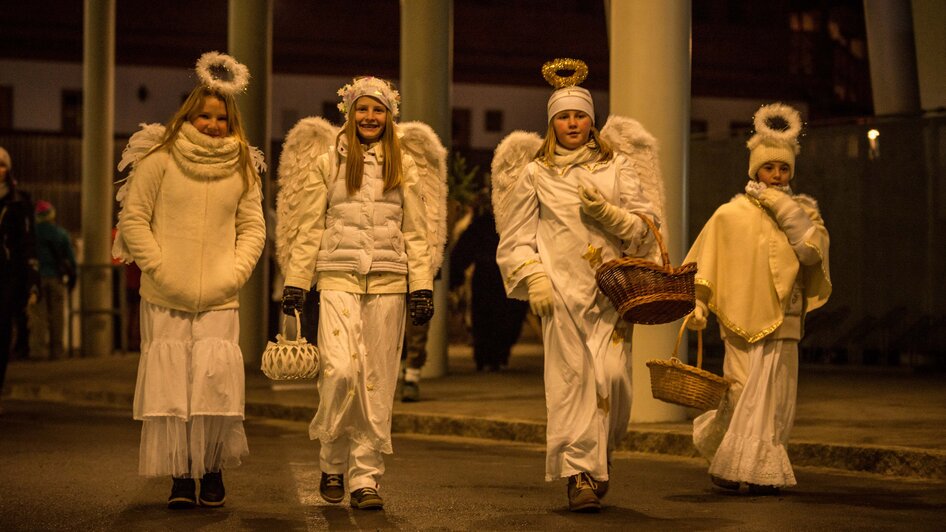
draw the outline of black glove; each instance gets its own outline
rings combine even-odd
[[[305,290],[297,287],[289,286],[285,286],[282,298],[282,309],[285,314],[293,317],[297,311],[302,315],[303,306],[305,298]]]
[[[408,300],[408,306],[413,325],[422,325],[428,322],[432,317],[434,313],[433,294],[431,290],[418,290],[410,293]]]

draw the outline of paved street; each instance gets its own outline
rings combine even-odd
[[[347,529],[526,530],[609,529],[668,530],[941,530],[946,504],[946,484],[940,481],[910,481],[812,468],[797,468],[799,486],[778,497],[737,496],[710,488],[701,460],[624,452],[614,462],[614,479],[605,511],[597,515],[576,515],[565,511],[564,483],[543,483],[543,451],[539,446],[456,438],[397,435],[382,489],[387,504],[384,512],[355,512],[346,505],[325,505],[318,496],[317,445],[306,440],[306,423],[252,419],[246,424],[251,453],[243,466],[225,475],[228,497],[225,508],[170,512],[164,506],[170,481],[136,477],[138,424],[128,419],[128,410],[6,400],[0,428],[0,530],[342,530]]]

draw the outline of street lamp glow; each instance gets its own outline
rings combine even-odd
[[[878,138],[880,134],[878,130],[874,129],[870,129],[867,133],[867,135],[868,139],[872,141]]]

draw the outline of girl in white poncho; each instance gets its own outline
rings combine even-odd
[[[157,144],[137,162],[129,178],[118,225],[117,254],[141,267],[141,354],[134,403],[134,418],[143,421],[139,468],[141,475],[174,477],[169,507],[222,506],[225,498],[221,469],[237,466],[248,451],[244,427],[244,362],[239,345],[238,292],[248,279],[262,251],[265,236],[260,179],[254,166],[233,94],[240,89],[219,88],[211,77],[202,76],[203,84],[195,88],[165,128],[147,125],[140,135],[157,132]],[[219,53],[211,57],[236,70],[243,65]],[[129,151],[140,143],[138,137],[129,141]],[[198,498],[195,479],[201,479]]]
[[[796,483],[785,446],[794,422],[799,346],[805,314],[825,304],[832,289],[828,269],[829,236],[814,199],[793,193],[789,185],[794,173],[801,121],[797,111],[780,103],[761,107],[755,117],[756,134],[750,139],[749,179],[745,191],[720,207],[705,225],[683,262],[697,262],[697,302],[688,326],[693,329],[705,328],[708,311],[716,313],[725,347],[724,376],[732,384],[718,409],[707,412],[694,419],[694,443],[703,456],[710,460],[709,476],[715,485],[736,491],[745,483],[752,494],[773,494]]]
[[[604,262],[626,255],[645,256],[655,242],[645,223],[635,213],[656,217],[643,192],[641,184],[625,156],[615,155],[594,126],[594,107],[590,92],[578,86],[565,86],[552,93],[547,105],[548,127],[543,146],[518,178],[497,210],[506,213],[501,224],[497,258],[509,297],[528,300],[533,311],[541,317],[545,355],[545,386],[548,416],[547,435],[546,481],[567,478],[568,507],[574,511],[597,511],[609,484],[609,455],[626,433],[631,404],[630,350],[631,330],[596,286],[595,269]]]

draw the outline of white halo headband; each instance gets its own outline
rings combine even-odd
[[[756,133],[754,138],[758,137],[759,143],[763,138],[795,145],[797,154],[797,140],[802,128],[802,123],[800,115],[797,110],[790,106],[780,103],[761,106],[754,116],[754,126]]]
[[[356,100],[362,96],[370,96],[377,99],[390,110],[394,118],[399,117],[399,109],[400,97],[399,93],[390,83],[385,80],[371,76],[357,77],[350,83],[343,86],[336,92],[341,99],[337,106],[345,120]]]
[[[197,62],[195,70],[202,85],[226,95],[234,96],[244,92],[249,82],[250,76],[248,68],[229,55],[214,51],[203,53]]]

